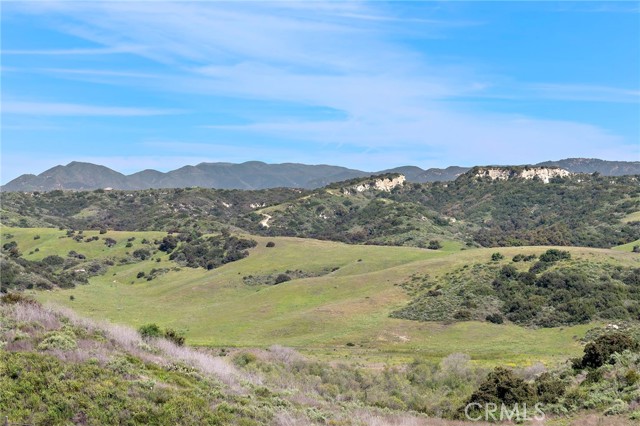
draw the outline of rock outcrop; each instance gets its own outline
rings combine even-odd
[[[489,178],[493,180],[524,179],[528,180],[535,179],[540,179],[542,182],[547,183],[553,178],[560,177],[566,177],[572,174],[568,171],[560,168],[548,167],[524,167],[520,168],[508,167],[480,167],[473,170],[473,176],[477,178]]]
[[[389,192],[395,188],[403,185],[406,180],[405,175],[399,175],[392,177],[383,177],[368,181],[365,181],[351,187],[343,189],[344,194],[348,195],[354,192],[359,193],[369,190],[376,190],[380,191]]]

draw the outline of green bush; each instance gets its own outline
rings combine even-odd
[[[182,334],[171,328],[166,328],[163,334],[164,338],[169,340],[179,346],[183,346],[185,342],[185,336]]]
[[[291,280],[291,278],[289,275],[285,274],[280,274],[275,278],[274,283],[274,284],[278,284],[286,282]]]
[[[534,385],[539,401],[545,404],[552,404],[557,402],[565,394],[567,385],[564,381],[556,377],[552,374],[548,372],[544,372],[535,379]]]
[[[236,366],[243,367],[247,366],[249,364],[254,363],[257,359],[257,358],[254,354],[247,352],[241,352],[233,357],[233,361]]]
[[[69,329],[64,331],[54,331],[47,334],[43,340],[38,344],[37,348],[40,350],[50,350],[54,349],[63,350],[71,350],[77,348],[77,343],[75,339],[75,335]]]
[[[571,258],[570,252],[556,249],[549,249],[539,257],[539,260],[543,262],[553,263],[562,260],[567,260]]]
[[[536,400],[535,392],[531,385],[515,375],[513,371],[502,367],[496,367],[493,371],[489,373],[485,379],[479,386],[477,390],[469,397],[468,403],[478,403],[484,405],[488,403],[500,404],[504,403],[508,405],[530,403]]]
[[[495,313],[494,314],[490,314],[486,316],[486,320],[489,322],[496,324],[503,324],[504,321],[502,315]]]
[[[165,252],[170,253],[177,247],[178,243],[178,242],[177,238],[171,235],[164,237],[162,241],[158,247],[159,250]]]
[[[454,313],[453,318],[457,320],[463,321],[467,321],[471,319],[472,315],[471,311],[467,310],[468,309],[464,309],[458,311]]]
[[[64,264],[64,260],[65,259],[60,256],[56,255],[51,255],[42,259],[41,262],[44,265],[52,267],[58,267]]]
[[[584,355],[582,359],[582,367],[597,368],[609,362],[610,357],[614,353],[621,353],[626,350],[638,351],[639,345],[635,340],[626,334],[622,333],[615,333],[611,334],[606,334],[599,337],[594,341],[587,344],[584,349]]]
[[[0,297],[0,302],[4,304],[12,304],[23,303],[27,304],[40,305],[40,303],[28,296],[20,292],[11,292],[5,294]]]
[[[433,250],[437,250],[443,247],[440,241],[438,240],[431,240],[428,245],[427,248]]]
[[[141,325],[143,326],[139,327],[138,331],[143,338],[155,338],[162,337],[162,332],[160,328],[157,324],[153,323],[148,323],[150,324]]]

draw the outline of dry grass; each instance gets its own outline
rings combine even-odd
[[[154,339],[146,342],[136,330],[126,326],[114,324],[104,321],[95,321],[78,316],[75,312],[68,308],[49,304],[45,306],[28,303],[18,303],[11,305],[0,305],[0,316],[12,320],[21,325],[21,330],[26,330],[28,334],[36,337],[40,333],[60,329],[66,323],[83,330],[86,335],[96,334],[104,336],[105,340],[99,340],[82,338],[78,340],[78,348],[71,350],[48,350],[49,353],[64,361],[73,362],[84,362],[92,358],[104,365],[114,356],[124,352],[131,354],[145,361],[165,366],[177,362],[182,362],[194,368],[203,374],[218,380],[236,392],[242,389],[241,382],[257,383],[261,380],[241,372],[227,359],[216,357],[202,350],[179,346],[165,339]],[[10,329],[3,333],[3,339],[8,342],[4,349],[12,351],[29,351],[34,349],[34,339],[16,339],[20,330]]]
[[[29,303],[19,303],[13,305],[3,306],[3,314],[7,314],[14,318],[17,322],[28,323],[36,323],[48,331],[57,329],[61,327],[61,323],[59,319],[59,315],[50,307],[45,307]]]
[[[364,426],[454,426],[490,426],[488,423],[478,422],[454,421],[422,416],[409,414],[395,413],[390,413],[382,410],[368,409],[361,409],[353,412],[352,418]]]
[[[569,424],[572,426],[630,426],[637,425],[640,423],[638,421],[634,421],[623,417],[618,417],[606,416],[599,414],[592,414],[590,415],[584,416],[578,419],[576,419]]]
[[[308,419],[303,417],[297,416],[289,412],[285,411],[280,411],[275,414],[274,419],[274,426],[302,426],[313,425],[318,424],[312,422]]]
[[[233,365],[224,358],[214,357],[203,351],[188,347],[178,346],[171,342],[165,339],[156,339],[150,344],[163,353],[165,358],[181,361],[195,368],[203,373],[217,378],[222,382],[234,390],[239,392],[241,379],[249,379],[248,381],[253,382],[251,378],[243,374]]]
[[[49,305],[44,309],[67,318],[72,324],[90,331],[100,330],[115,345],[145,360],[162,364],[167,364],[177,361],[181,361],[206,375],[214,377],[238,391],[242,374],[229,362],[224,359],[213,356],[201,350],[177,345],[165,339],[154,339],[148,342],[144,340],[136,330],[126,326],[104,322],[97,322],[79,316],[69,308]]]
[[[489,426],[483,422],[454,421],[427,417],[413,413],[394,412],[375,408],[350,405],[348,401],[332,402],[322,397],[318,389],[320,381],[311,376],[301,380],[285,373],[280,377],[265,377],[256,369],[239,370],[231,361],[231,357],[215,356],[203,349],[179,346],[165,339],[144,340],[136,330],[125,326],[95,321],[80,317],[70,310],[53,305],[44,306],[19,303],[14,305],[0,305],[0,325],[5,324],[5,328],[0,330],[0,339],[7,342],[4,350],[15,351],[32,351],[38,342],[39,336],[49,331],[61,329],[66,324],[72,324],[78,331],[77,348],[70,350],[52,349],[47,352],[66,362],[85,362],[91,358],[105,366],[115,357],[127,353],[162,366],[182,363],[222,383],[229,392],[250,394],[253,387],[267,383],[267,387],[278,392],[289,392],[286,398],[295,406],[310,410],[330,412],[336,424],[371,426]],[[575,419],[550,419],[525,424],[532,426],[632,426],[632,421],[626,418],[589,414]],[[250,351],[265,362],[275,362],[292,367],[297,363],[306,361],[305,357],[293,349],[281,346],[273,346],[265,350],[257,349]],[[469,380],[474,374],[470,368],[469,355],[455,353],[441,360],[441,369],[459,380]],[[304,410],[285,410],[274,413],[273,424],[279,426],[301,426],[321,424],[307,417]],[[533,378],[545,370],[543,364],[535,364],[518,372],[523,376]],[[25,332],[29,334],[31,338],[24,338]]]

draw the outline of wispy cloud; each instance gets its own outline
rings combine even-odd
[[[504,82],[502,85],[494,87],[479,95],[480,97],[505,99],[534,100],[546,99],[564,101],[579,101],[613,103],[632,103],[636,104],[640,102],[640,90],[615,87],[592,85],[563,84],[545,83],[526,83]]]
[[[211,129],[266,134],[296,140],[303,138],[322,144],[349,144],[402,157],[398,152],[407,151],[406,159],[411,163],[411,157],[422,160],[421,164],[429,164],[428,158],[456,158],[459,164],[476,164],[483,161],[528,163],[545,160],[552,151],[558,158],[574,156],[578,153],[595,152],[606,146],[619,146],[621,138],[590,125],[568,122],[545,120],[501,114],[477,114],[473,115],[434,110],[429,111],[419,110],[412,116],[406,112],[382,121],[369,121],[352,118],[345,121],[313,122],[277,122],[238,126],[215,126]],[[618,158],[628,157],[632,151],[620,148],[607,150],[610,153],[617,150]]]
[[[35,102],[11,101],[3,101],[0,111],[4,114],[15,114],[35,116],[103,116],[122,117],[151,116],[175,114],[183,112],[178,110],[146,108],[101,106],[67,103]]]
[[[620,1],[589,1],[577,2],[567,1],[553,2],[553,10],[557,12],[571,12],[594,13],[611,13],[634,14],[640,13],[640,5],[635,1],[624,0]]]
[[[0,54],[5,55],[34,55],[57,56],[80,55],[100,55],[111,54],[134,53],[141,53],[145,48],[138,46],[114,46],[112,47],[62,49],[46,49],[24,50],[2,50]]]
[[[504,79],[482,74],[463,62],[435,60],[425,52],[410,48],[387,36],[390,28],[402,33],[407,27],[440,36],[449,28],[472,23],[400,16],[383,4],[352,2],[245,3],[207,2],[144,3],[126,2],[48,2],[44,6],[30,5],[29,12],[60,13],[74,22],[60,27],[64,31],[111,50],[120,49],[124,46],[146,46],[130,53],[169,66],[173,73],[148,79],[113,71],[78,70],[77,75],[83,79],[88,75],[117,77],[111,83],[133,85],[157,91],[196,95],[208,99],[228,98],[252,101],[285,102],[303,106],[319,106],[342,112],[340,119],[311,120],[307,117],[280,119],[256,117],[253,123],[240,126],[210,125],[213,139],[222,131],[290,140],[313,146],[353,146],[358,150],[371,149],[376,154],[367,158],[425,159],[440,155],[459,158],[461,163],[472,164],[488,157],[495,162],[529,162],[542,160],[552,151],[555,157],[583,155],[594,156],[603,146],[616,145],[621,158],[633,151],[632,145],[623,146],[621,138],[593,125],[510,114],[493,114],[456,106],[453,99],[513,96],[528,99],[588,100],[602,102],[638,102],[638,91],[595,86],[577,86],[529,82],[504,84]],[[11,107],[20,114],[39,110],[41,114],[130,115],[154,115],[172,113],[163,110],[62,104],[23,104]],[[73,75],[69,70],[53,71]]]
[[[588,85],[546,84],[541,83],[528,86],[535,92],[546,98],[565,100],[578,100],[608,102],[633,103],[638,103],[640,100],[640,90],[633,90],[611,87]]]
[[[156,74],[131,71],[122,71],[102,69],[83,69],[61,68],[43,68],[39,69],[23,70],[21,72],[29,72],[27,71],[36,72],[62,74],[67,74],[85,76],[128,77],[149,79],[150,78],[159,78],[160,76]]]

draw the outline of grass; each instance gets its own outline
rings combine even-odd
[[[627,223],[636,221],[640,221],[640,211],[638,211],[629,214],[620,220],[624,223]]]
[[[481,322],[467,322],[450,324],[428,323],[389,318],[389,313],[406,303],[410,297],[398,285],[414,274],[439,275],[468,264],[489,261],[492,253],[499,250],[508,262],[515,253],[541,253],[549,247],[525,247],[461,250],[459,245],[444,242],[444,249],[436,251],[405,247],[361,246],[305,239],[252,237],[259,243],[249,257],[211,271],[188,268],[171,271],[151,281],[136,278],[137,272],[177,266],[162,253],[161,261],[149,260],[140,263],[112,266],[105,275],[92,278],[90,284],[72,289],[36,293],[39,300],[67,306],[86,316],[136,326],[151,322],[185,332],[189,344],[220,347],[265,347],[275,344],[294,347],[303,352],[322,358],[369,363],[404,363],[415,358],[438,359],[455,352],[467,352],[475,363],[490,365],[500,364],[527,365],[535,362],[556,363],[582,351],[579,340],[594,324],[552,329],[529,329],[511,325],[497,325]],[[64,255],[71,249],[90,256],[119,256],[138,247],[143,237],[152,240],[165,234],[154,232],[109,232],[101,236],[115,238],[119,243],[109,250],[103,242],[79,243],[64,237],[65,232],[52,229],[3,228],[2,234],[12,233],[22,252],[40,251],[24,257],[35,259],[56,253]],[[324,276],[294,280],[274,286],[247,286],[243,281],[242,276],[273,274],[299,269],[309,273],[337,268]],[[574,258],[607,260],[615,264],[640,266],[640,257],[634,254],[605,249],[563,248],[569,250]],[[124,248],[127,238],[136,237],[131,248]],[[275,241],[275,248],[265,248],[266,241]]]
[[[640,239],[626,244],[614,247],[613,246],[613,250],[632,252],[634,246],[640,246]]]
[[[104,234],[100,234],[99,231],[83,231],[83,239],[96,236],[100,240],[88,242],[78,242],[66,237],[66,230],[62,231],[54,228],[14,228],[2,227],[1,238],[2,244],[9,241],[15,240],[18,244],[19,249],[25,259],[38,261],[47,256],[56,254],[64,257],[69,251],[73,250],[85,255],[88,259],[126,256],[126,252],[132,252],[138,248],[149,247],[140,242],[146,238],[149,242],[167,235],[163,232],[142,232],[108,231]],[[117,241],[117,244],[110,248],[105,245],[104,238],[111,238]],[[126,247],[129,238],[136,238],[131,242],[132,247]],[[7,238],[7,234],[15,235],[13,238]],[[35,249],[39,249],[36,253]]]

